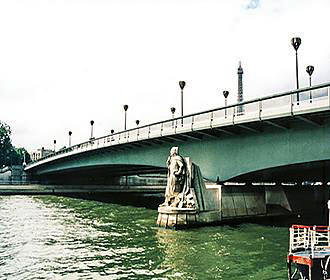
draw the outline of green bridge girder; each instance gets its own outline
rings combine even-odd
[[[29,173],[45,177],[50,176],[59,176],[63,174],[75,176],[79,173],[86,173],[90,172],[96,176],[103,173],[109,176],[115,176],[159,172],[166,172],[165,164],[171,147],[178,146],[182,156],[189,157],[200,167],[205,178],[212,181],[251,181],[255,182],[276,181],[330,181],[328,171],[330,156],[330,132],[329,111],[324,111],[320,113],[289,117],[268,121],[259,121],[241,125],[235,125],[219,129],[208,129],[118,145],[85,152],[48,162],[29,169]]]

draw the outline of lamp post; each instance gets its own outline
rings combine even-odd
[[[127,113],[128,105],[124,105],[123,107],[125,112],[125,119],[124,126],[124,130],[126,130],[127,118]]]
[[[94,121],[92,120],[90,121],[91,129],[91,135],[90,140],[93,140],[93,129]]]
[[[225,118],[227,118],[227,100],[229,93],[229,91],[223,91],[223,93],[225,100]]]
[[[174,116],[176,109],[175,107],[171,107],[171,110],[170,108],[172,115],[172,120],[173,118],[172,123],[172,129],[174,126]]]
[[[71,147],[71,141],[72,131],[69,131],[68,135],[69,133],[69,147]]]
[[[311,83],[311,77],[314,71],[314,66],[310,65],[309,64],[306,68],[306,71],[309,75],[309,84],[310,88],[312,86]],[[310,104],[312,101],[312,91],[310,91]]]
[[[295,37],[291,39],[291,43],[294,49],[295,49],[296,61],[296,79],[297,89],[299,89],[299,85],[298,72],[298,52],[297,54],[298,49],[301,44],[301,38],[297,37]],[[299,93],[297,93],[297,103],[299,106]]]
[[[174,116],[176,109],[175,107],[171,107],[171,110],[170,108],[172,115],[172,119],[174,119]]]
[[[54,147],[54,154],[56,151],[56,140],[53,141]]]
[[[184,81],[179,81],[179,85],[181,89],[181,117],[182,115],[181,123],[183,127],[183,90],[186,84],[186,82]]]
[[[137,138],[139,135],[139,127],[140,121],[138,120],[136,120],[137,130]]]

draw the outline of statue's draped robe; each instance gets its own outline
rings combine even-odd
[[[168,167],[168,178],[165,196],[167,200],[171,198],[171,197],[176,196],[181,192],[184,185],[185,175],[185,167],[184,160],[181,156],[175,155],[176,156],[169,157],[167,161]]]

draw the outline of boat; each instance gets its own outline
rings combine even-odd
[[[290,229],[289,252],[287,257],[288,273],[288,279],[291,280],[295,279],[308,280],[323,280],[330,279],[330,226],[318,226],[292,225]]]

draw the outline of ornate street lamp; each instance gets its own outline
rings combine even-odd
[[[186,84],[186,82],[184,81],[179,81],[179,85],[181,89],[181,115],[182,117],[181,121],[183,127],[183,90]]]
[[[124,130],[126,130],[127,118],[127,113],[128,105],[124,105],[123,107],[125,112],[125,119],[124,126]]]
[[[69,133],[69,147],[71,147],[71,141],[72,131],[69,131],[68,135]]]
[[[172,119],[174,119],[174,116],[176,109],[175,107],[171,107]]]
[[[54,147],[54,154],[56,151],[56,140],[53,141]]]
[[[136,124],[138,128],[137,131],[137,136],[139,136],[139,127],[140,121],[138,120],[136,120]]]
[[[223,93],[225,100],[225,118],[227,118],[227,107],[226,109],[227,105],[227,100],[229,93],[229,91],[223,91]]]
[[[298,56],[297,52],[299,47],[301,44],[301,38],[297,37],[295,37],[291,39],[291,43],[294,49],[295,49],[296,61],[296,79],[297,89],[299,89],[299,85],[298,72]],[[297,93],[297,104],[299,104],[299,93]]]
[[[310,88],[312,86],[311,83],[311,77],[314,71],[314,66],[310,65],[309,64],[306,68],[306,71],[309,75],[309,84]],[[310,102],[312,102],[312,91],[310,91]]]
[[[176,108],[175,107],[171,107],[171,110],[170,108],[172,115],[172,119],[174,119],[174,115],[176,110]],[[172,129],[174,126],[174,120],[172,122]]]
[[[93,129],[94,121],[92,120],[90,121],[91,129],[91,135],[90,140],[93,140]]]

